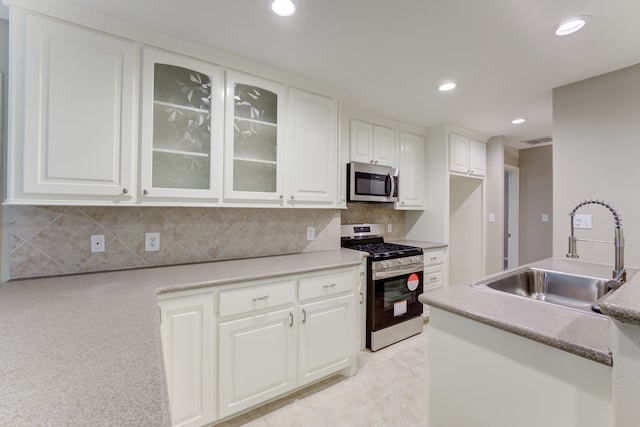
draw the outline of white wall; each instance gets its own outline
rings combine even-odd
[[[570,233],[569,213],[581,200],[592,198],[604,199],[615,206],[622,218],[626,240],[625,257],[627,266],[640,266],[640,195],[638,191],[640,158],[640,64],[634,66],[555,89],[553,93],[554,148],[553,153],[553,207],[554,215],[553,238],[553,256],[564,257],[567,251],[567,239]],[[593,213],[593,230],[579,230],[578,237],[613,241],[614,226],[611,214],[600,206],[581,208],[578,213]],[[578,252],[581,260],[610,264],[614,262],[614,252],[612,244],[578,242]]]

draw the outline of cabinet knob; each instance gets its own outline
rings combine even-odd
[[[370,163],[373,163],[375,161],[371,160],[370,159]]]
[[[405,203],[405,201],[403,201],[402,200],[401,205],[404,205]]]
[[[285,197],[283,195],[279,195],[279,197],[281,200]]]
[[[294,200],[294,195],[291,195],[290,199],[293,200]]]
[[[127,188],[123,188],[122,191],[123,194],[127,194],[129,192]]]
[[[378,164],[378,160],[376,160],[375,159],[374,164]]]
[[[144,194],[142,195],[148,195],[149,193],[150,192],[146,189],[144,189],[142,193]]]

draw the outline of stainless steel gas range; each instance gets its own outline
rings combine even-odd
[[[423,274],[424,266],[422,248],[384,242],[384,224],[352,224],[341,226],[341,246],[369,253],[367,264],[366,343],[367,347],[375,351],[423,331],[423,305],[418,301],[418,297],[423,291]]]

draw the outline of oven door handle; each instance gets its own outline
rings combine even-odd
[[[400,276],[412,273],[423,272],[424,268],[423,264],[414,264],[412,265],[404,266],[400,268],[388,270],[380,271],[372,271],[372,280],[376,281],[393,277]]]

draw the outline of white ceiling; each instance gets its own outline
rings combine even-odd
[[[458,124],[490,137],[503,135],[509,145],[525,147],[518,141],[552,135],[552,88],[640,63],[640,0],[296,0],[297,13],[285,19],[271,13],[266,0],[67,0],[74,3],[170,34],[242,56],[328,84],[343,92],[351,103],[375,114],[426,126],[445,122]],[[552,27],[569,17],[584,14],[594,17],[590,25],[577,34],[560,38],[549,35]],[[434,87],[445,78],[459,81],[459,88],[450,93],[439,93]],[[517,126],[510,123],[512,119],[523,115],[529,121]]]

